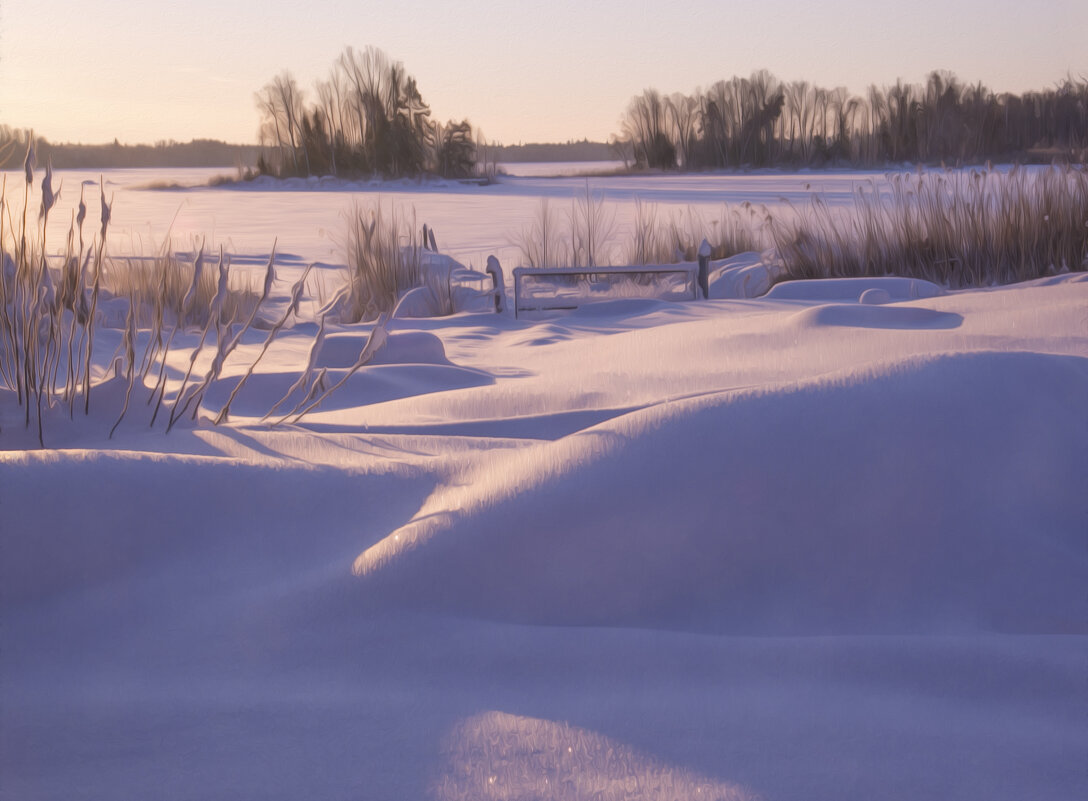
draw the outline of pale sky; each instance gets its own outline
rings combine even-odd
[[[0,0],[0,123],[34,130],[51,141],[150,143],[162,139],[214,138],[239,143],[255,142],[258,118],[252,95],[285,68],[307,89],[326,75],[345,45],[379,47],[413,74],[436,120],[467,118],[491,139],[506,143],[605,138],[618,130],[618,120],[631,97],[652,86],[666,93],[683,92],[765,67],[781,80],[801,79],[830,88],[841,85],[860,93],[871,83],[922,82],[931,69],[951,70],[966,82],[982,81],[997,92],[1051,87],[1069,73],[1088,77],[1088,3],[1083,0],[893,0],[800,2],[796,0],[551,0],[547,2],[470,0],[448,2],[341,0],[189,0],[180,3],[151,0]]]

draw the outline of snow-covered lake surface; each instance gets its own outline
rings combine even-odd
[[[204,240],[213,250],[221,244],[234,253],[267,254],[275,241],[280,253],[329,264],[341,263],[347,214],[355,204],[381,203],[385,209],[435,228],[441,250],[481,270],[489,255],[496,255],[506,269],[516,265],[521,255],[516,245],[519,235],[537,220],[541,200],[546,198],[560,221],[567,219],[574,203],[588,192],[603,200],[610,219],[614,219],[615,260],[622,260],[621,243],[629,240],[637,201],[656,208],[660,219],[696,212],[713,225],[727,206],[782,209],[786,203],[802,207],[817,193],[831,204],[852,204],[857,189],[885,185],[887,173],[862,171],[678,175],[588,177],[555,175],[554,171],[573,169],[572,165],[516,165],[526,175],[510,175],[487,187],[449,181],[346,182],[329,179],[264,180],[208,189],[207,180],[230,172],[219,169],[56,171],[53,186],[61,188],[60,199],[51,216],[49,238],[56,249],[62,248],[83,187],[92,220],[97,219],[100,177],[113,204],[109,243],[112,253],[157,250],[168,236],[176,249],[190,249],[194,240]],[[7,172],[7,197],[10,207],[22,209],[22,172]]]
[[[107,440],[115,413],[49,417],[46,450],[34,449],[16,408],[0,391],[0,794],[12,799],[675,799],[1071,799],[1088,797],[1088,484],[1088,282],[1080,272],[1009,287],[957,292],[903,280],[793,284],[759,298],[722,298],[730,268],[755,269],[758,253],[721,266],[712,301],[619,300],[522,318],[483,312],[393,321],[384,353],[297,425],[272,428],[258,421],[305,366],[316,325],[305,320],[282,335],[236,401],[230,423],[150,432],[139,409]],[[200,184],[216,171],[107,172],[116,218],[110,248],[145,237],[204,235],[240,254],[287,253],[284,282],[302,261],[342,264],[332,236],[356,197],[400,203],[437,229],[440,247],[481,267],[489,252],[512,258],[505,232],[529,220],[542,195],[568,204],[586,179],[523,177],[482,188],[453,184],[146,190],[149,181]],[[627,215],[636,198],[677,208],[804,201],[815,189],[844,204],[857,184],[882,177],[851,172],[589,179]],[[318,363],[343,376],[372,327],[345,324],[328,333]],[[255,330],[225,370],[236,379],[265,341]],[[120,329],[102,328],[95,345],[103,368],[123,340]],[[183,332],[171,367],[182,372],[197,334]],[[83,174],[65,173],[62,205],[74,207]],[[858,302],[864,289],[887,292],[880,304]]]
[[[624,167],[623,161],[578,161],[574,162],[499,162],[499,168],[509,176],[530,177],[547,177],[589,175],[618,171]]]

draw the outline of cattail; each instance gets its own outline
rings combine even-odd
[[[228,291],[229,260],[220,246],[217,288],[212,300],[210,311],[196,348],[191,351],[189,366],[184,377],[180,388],[177,392],[170,414],[167,429],[167,434],[184,414],[199,391],[199,386],[189,395],[184,404],[182,402],[189,380],[198,357],[202,350],[209,331],[214,324],[217,328],[221,309]]]
[[[104,242],[111,215],[112,202],[107,205],[104,192],[104,181],[100,176],[100,183],[101,225],[101,237]]]
[[[215,425],[219,425],[228,419],[231,405],[239,392],[252,375],[256,367],[268,350],[273,340],[287,322],[290,316],[295,313],[304,288],[306,279],[310,271],[315,266],[312,262],[306,268],[291,290],[290,299],[288,306],[279,321],[272,326],[261,350],[233,390],[222,408],[213,421]]]
[[[81,192],[76,219],[77,226],[81,229],[86,216],[87,209],[84,200],[84,190],[81,185]]]
[[[60,193],[54,193],[52,187],[52,170],[51,159],[47,163],[45,176],[42,182],[41,190],[42,194],[41,203],[40,218],[47,218],[50,211]]]
[[[56,298],[56,291],[51,272],[43,260],[42,267],[39,279],[39,287],[41,295],[42,309],[43,314],[55,306]]]
[[[275,243],[274,243],[268,265],[267,265],[260,302],[263,303],[269,296],[276,277],[275,270]]]
[[[133,386],[135,381],[135,353],[134,349],[136,334],[136,305],[133,299],[129,305],[123,343],[125,354],[125,360],[128,365],[128,381],[123,405],[119,416],[108,434],[110,440],[120,424],[128,410]]]
[[[198,292],[204,264],[204,254],[202,245],[195,260],[192,280],[181,305],[179,324],[184,326],[193,302]]]
[[[389,336],[388,325],[390,317],[388,312],[380,313],[368,338],[356,362],[337,383],[328,388],[317,398],[306,405],[299,411],[291,412],[294,417],[292,422],[296,423],[311,411],[319,406],[330,395],[342,386],[359,370],[368,363],[381,348],[385,346]],[[324,370],[318,380],[323,382]],[[221,414],[225,418],[226,406]],[[286,418],[278,422],[283,423]]]
[[[281,399],[261,418],[262,422],[269,417],[298,390],[306,386],[315,367],[325,339],[326,329],[326,316],[322,315],[320,322],[319,330],[311,346],[310,352],[306,367],[298,379]],[[309,394],[303,403],[310,399]],[[295,408],[297,409],[302,403],[301,401]],[[311,393],[315,392],[311,388]]]
[[[24,163],[24,167],[26,182],[28,185],[33,183],[33,174],[36,163],[36,159],[32,132],[28,137],[28,148]]]

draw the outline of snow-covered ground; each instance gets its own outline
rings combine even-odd
[[[1076,273],[1011,287],[951,293],[915,281],[834,282],[779,286],[766,298],[674,303],[629,298],[524,318],[484,313],[392,322],[386,352],[299,424],[271,429],[258,421],[303,369],[315,326],[304,322],[284,334],[235,403],[231,424],[149,432],[137,411],[107,440],[115,414],[48,421],[46,450],[32,450],[10,406],[0,413],[0,797],[14,799],[621,799],[1070,799],[1088,797],[1088,280]],[[327,236],[352,198],[347,191],[134,190],[142,174],[109,174],[117,189],[115,237],[148,226],[157,237],[180,206],[175,229],[233,237],[236,253],[264,254],[276,236],[287,266],[326,259],[331,287],[338,257]],[[486,257],[543,193],[578,190],[585,180],[522,178],[492,187],[383,187],[382,195],[411,201],[447,250]],[[681,205],[807,194],[806,183],[848,196],[857,173],[599,179],[611,198],[652,197]],[[340,326],[327,338],[320,363],[342,373],[370,333],[367,326]],[[120,343],[121,331],[99,332],[103,363]],[[714,277],[717,296],[735,285],[728,268]],[[759,271],[753,253],[721,267]],[[239,363],[261,346],[263,331],[240,348]]]

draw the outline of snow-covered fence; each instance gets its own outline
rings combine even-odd
[[[513,270],[514,284],[514,310],[516,318],[521,311],[576,308],[589,302],[621,298],[655,298],[673,300],[693,300],[700,297],[699,266],[693,262],[669,265],[547,268],[518,267]]]

